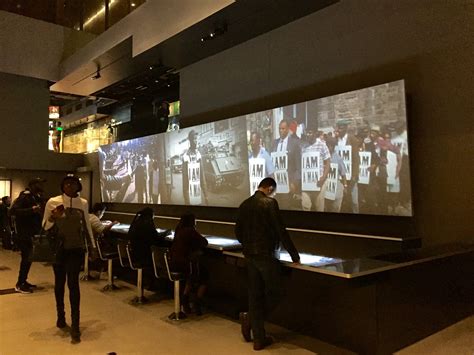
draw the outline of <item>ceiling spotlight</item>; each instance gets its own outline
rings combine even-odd
[[[137,6],[136,5],[136,4],[132,2],[131,5],[133,7]]]
[[[153,70],[153,66],[149,66],[149,70]]]
[[[203,42],[211,40],[227,32],[227,24],[224,24],[217,26],[208,34],[202,37],[201,37],[200,41]]]

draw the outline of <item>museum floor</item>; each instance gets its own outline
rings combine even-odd
[[[53,278],[51,267],[34,262],[30,272],[29,281],[38,285],[38,290],[31,294],[8,293],[7,289],[13,288],[16,280],[19,260],[19,253],[0,249],[0,355],[35,354],[235,354],[249,354],[254,353],[250,344],[244,342],[240,334],[240,327],[237,321],[209,312],[200,317],[192,315],[184,321],[176,322],[168,320],[167,315],[173,311],[173,299],[147,292],[151,302],[145,305],[133,306],[128,303],[135,295],[133,285],[118,280],[121,290],[106,294],[100,290],[106,283],[106,274],[102,274],[101,281],[81,281],[81,322],[82,340],[81,344],[71,345],[69,334],[55,328],[55,310],[53,290]],[[470,355],[474,354],[474,315],[398,352],[399,355],[423,354],[445,354]],[[299,335],[278,327],[269,325],[267,330],[279,340],[263,351],[278,354],[351,354],[351,352],[311,338]],[[68,306],[65,311],[69,316]]]

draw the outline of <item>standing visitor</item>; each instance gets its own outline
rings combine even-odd
[[[68,174],[61,183],[62,194],[47,200],[43,221],[46,231],[55,228],[57,236],[58,245],[56,261],[53,265],[55,280],[55,294],[57,314],[57,328],[66,328],[64,297],[66,280],[68,285],[71,310],[71,343],[75,344],[81,342],[79,325],[80,315],[80,299],[79,276],[84,258],[86,244],[85,237],[90,241],[91,255],[95,255],[95,243],[88,214],[88,201],[78,196],[82,186],[79,178],[72,174]]]
[[[273,339],[265,334],[264,319],[278,304],[281,297],[281,274],[279,258],[280,244],[288,251],[293,262],[299,263],[300,257],[282,221],[277,201],[271,197],[276,190],[277,185],[274,179],[267,177],[261,181],[255,194],[243,202],[239,207],[235,230],[235,234],[243,247],[243,253],[247,262],[248,284],[249,312],[241,312],[240,317],[243,337],[247,341],[251,341],[251,330],[253,334],[253,350],[260,350],[272,344]]]

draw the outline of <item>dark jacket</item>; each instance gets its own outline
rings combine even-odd
[[[299,255],[287,231],[282,222],[277,201],[275,199],[268,197],[261,191],[256,191],[254,195],[249,198],[242,203],[239,208],[235,229],[236,236],[243,246],[243,252],[246,257],[259,256],[274,256],[279,251],[281,243],[291,256],[294,262],[299,261]]]
[[[131,225],[128,234],[130,240],[131,246],[132,261],[147,265],[152,265],[151,245],[163,245],[164,237],[158,233],[154,224],[153,221],[146,218],[137,218]]]
[[[9,207],[6,205],[2,203],[0,203],[0,231],[1,231],[8,229],[9,231],[10,227],[10,216]]]
[[[171,264],[170,267],[172,271],[189,273],[190,269],[190,262],[194,261],[196,254],[208,245],[208,241],[194,228],[190,227],[182,227],[176,229],[174,239],[170,251],[170,260]]]
[[[28,188],[27,190],[21,192],[18,198],[14,202],[10,211],[11,215],[15,217],[16,228],[18,236],[24,238],[30,237],[40,232],[44,208],[44,200],[38,195],[33,194]],[[41,206],[40,210],[36,212],[32,211],[34,206]]]
[[[289,181],[295,185],[298,192],[301,184],[301,149],[300,140],[292,135],[289,135],[287,144],[288,164],[287,168]],[[278,151],[277,150],[280,138],[273,140],[272,148],[272,152]]]

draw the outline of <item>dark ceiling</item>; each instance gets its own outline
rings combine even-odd
[[[139,99],[150,101],[156,98],[160,98],[164,100],[171,101],[179,99],[179,73],[173,68],[157,64],[153,65],[149,65],[139,72],[93,94],[93,96],[99,97],[103,97],[116,100],[121,102]]]
[[[339,0],[237,0],[236,2],[156,46],[133,58],[133,74],[109,86],[96,91],[92,95],[100,97],[105,97],[121,101],[136,98],[161,98],[169,100],[179,97],[179,69],[232,47],[303,17],[337,2]]]
[[[237,0],[234,3],[154,47],[132,58],[131,53],[131,40],[126,40],[102,56],[108,60],[109,64],[102,65],[102,69],[78,80],[73,85],[85,85],[82,93],[92,96],[108,98],[122,102],[134,100],[146,100],[161,99],[171,101],[179,99],[179,69],[242,43],[338,2],[337,0]],[[59,90],[65,92],[75,92],[67,90],[67,84]],[[108,70],[117,65],[121,65],[113,70]],[[100,78],[93,80],[101,73]],[[98,58],[99,64],[103,58]]]

